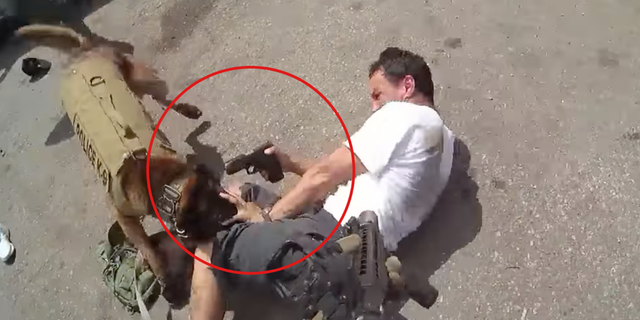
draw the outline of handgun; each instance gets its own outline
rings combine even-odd
[[[272,142],[266,142],[248,154],[242,154],[228,161],[225,165],[225,170],[227,174],[232,175],[244,169],[246,170],[247,174],[251,175],[261,171],[266,171],[268,175],[268,181],[272,183],[278,182],[284,178],[284,174],[281,166],[275,154],[264,154],[266,149],[273,147]]]

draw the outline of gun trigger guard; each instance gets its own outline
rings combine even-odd
[[[254,166],[250,166],[246,168],[246,170],[247,174],[251,175],[257,173],[257,168]]]

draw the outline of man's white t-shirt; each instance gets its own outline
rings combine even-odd
[[[353,151],[366,168],[367,172],[356,177],[353,195],[347,212],[342,222],[346,223],[351,217],[358,217],[362,211],[373,210],[378,216],[379,224],[386,248],[392,251],[396,250],[398,242],[412,232],[416,230],[432,210],[448,181],[452,166],[454,135],[444,124],[437,112],[429,107],[406,102],[389,102],[371,115],[360,129],[351,136]],[[337,191],[326,199],[323,208],[339,220],[345,209],[351,188],[351,181],[345,185],[340,186]],[[345,144],[349,148],[348,140]]]

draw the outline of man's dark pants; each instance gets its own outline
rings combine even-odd
[[[218,244],[214,250],[213,264],[231,270],[250,272],[263,271],[272,269],[269,263],[286,241],[298,234],[318,234],[321,238],[317,242],[318,246],[333,230],[339,222],[331,214],[322,209],[311,209],[293,219],[285,219],[267,223],[243,223],[234,225],[230,230],[221,232],[218,236]],[[221,271],[217,273],[227,285],[231,285],[234,289],[269,290],[272,284],[272,277],[276,274],[262,275],[239,275]],[[241,187],[242,198],[246,201],[255,203],[261,207],[272,205],[279,199],[277,195],[255,184],[246,184]],[[307,250],[289,252],[276,267],[284,266],[297,261],[306,255]],[[290,276],[302,273],[307,266],[304,261],[284,271]],[[342,226],[336,230],[329,243],[344,236],[346,232]]]

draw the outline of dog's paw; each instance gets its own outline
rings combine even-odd
[[[176,103],[172,108],[177,112],[186,117],[190,119],[199,119],[202,115],[202,111],[197,107],[187,103]]]

